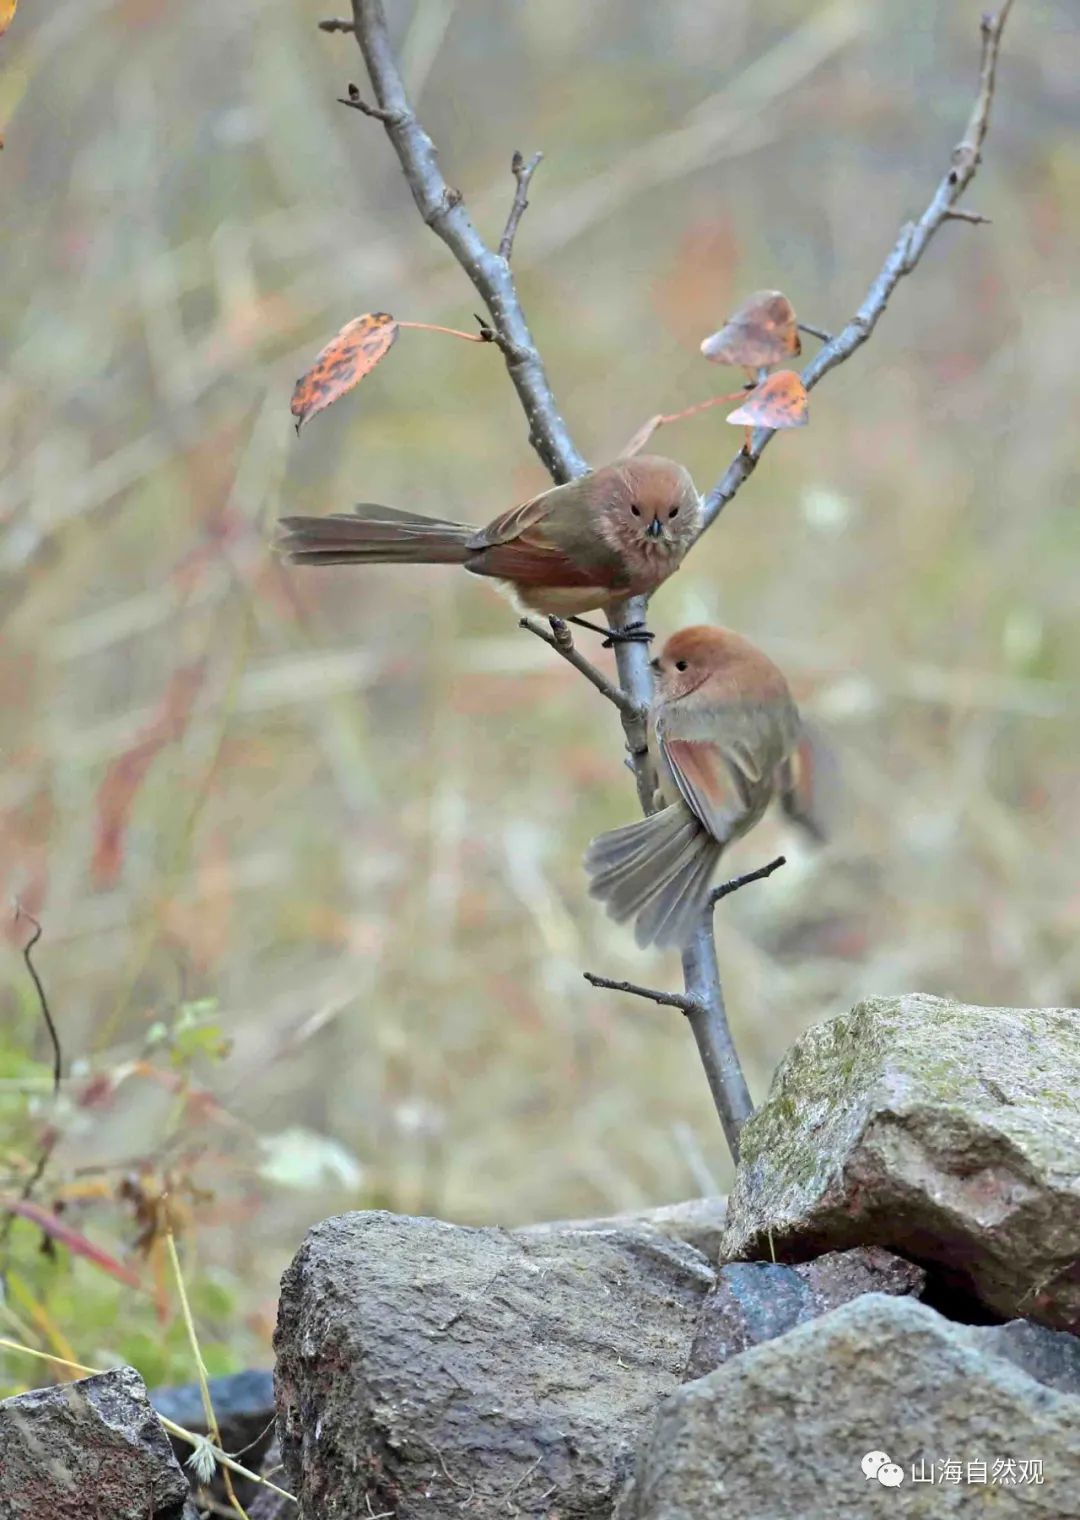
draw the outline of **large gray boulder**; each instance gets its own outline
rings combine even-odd
[[[26,1393],[0,1402],[0,1517],[4,1520],[143,1520],[181,1520],[187,1513],[188,1483],[151,1405],[143,1381],[133,1369],[125,1367],[74,1382]]]
[[[349,1520],[390,1510],[400,1520],[520,1515],[606,1517],[631,1472],[633,1451],[665,1396],[679,1385],[700,1304],[715,1272],[701,1252],[649,1229],[617,1228],[513,1233],[372,1212],[334,1218],[312,1230],[283,1280],[276,1339],[279,1424],[287,1487],[303,1500],[305,1520]]]
[[[799,1260],[856,1245],[878,1244],[935,1266],[954,1291],[974,1295],[1002,1317],[1029,1317],[1062,1329],[1080,1329],[1080,1014],[1075,1010],[1011,1010],[967,1006],[924,995],[868,999],[846,1014],[811,1029],[794,1046],[775,1076],[767,1101],[741,1132],[741,1158],[729,1204],[721,1258]]]
[[[898,1516],[1000,1515],[1063,1520],[1080,1518],[1080,1400],[1038,1382],[1010,1361],[999,1359],[978,1330],[952,1323],[912,1298],[870,1294],[736,1357],[715,1371],[684,1386],[665,1402],[641,1451],[636,1481],[617,1509],[619,1520],[893,1520]]]

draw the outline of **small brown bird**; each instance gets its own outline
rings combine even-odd
[[[689,473],[681,465],[656,455],[620,459],[566,484],[548,490],[501,515],[483,529],[365,502],[351,514],[283,518],[280,549],[295,564],[408,563],[460,564],[473,574],[494,578],[523,610],[576,621],[584,612],[605,609],[627,597],[652,591],[676,569],[701,528],[701,502]]]
[[[714,872],[725,847],[757,824],[774,795],[780,794],[789,812],[795,810],[795,758],[802,731],[799,716],[783,675],[765,655],[739,634],[720,628],[696,625],[673,634],[652,664],[658,680],[649,718],[649,749],[658,777],[658,795],[667,806],[638,822],[603,834],[592,841],[584,858],[592,895],[604,901],[610,915],[619,922],[633,918],[638,945],[686,945],[703,917]]]

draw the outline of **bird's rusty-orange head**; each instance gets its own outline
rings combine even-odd
[[[786,683],[781,673],[767,656],[741,635],[731,630],[707,625],[695,625],[680,630],[669,638],[651,665],[657,678],[657,695],[666,701],[676,700],[695,690],[711,678],[731,696],[767,702],[787,693]]]
[[[701,502],[689,472],[676,462],[659,456],[637,456],[616,462],[603,473],[606,478],[604,496],[606,537],[622,552],[648,559],[681,559],[699,533],[701,520]]]

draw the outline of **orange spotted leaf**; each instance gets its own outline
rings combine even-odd
[[[719,330],[701,343],[701,353],[712,362],[737,366],[753,370],[785,362],[800,354],[801,346],[795,312],[789,300],[780,291],[755,292]]]
[[[3,36],[14,17],[17,6],[18,0],[0,0],[0,36]]]
[[[298,433],[308,418],[328,407],[352,388],[377,365],[396,341],[399,325],[388,313],[368,313],[353,319],[322,349],[312,367],[295,385],[291,406]]]
[[[754,388],[741,406],[726,417],[728,422],[742,426],[781,429],[802,427],[808,423],[808,398],[806,390],[798,374],[790,370],[782,370],[774,373]]]

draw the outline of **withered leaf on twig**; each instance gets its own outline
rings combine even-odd
[[[765,427],[776,430],[806,426],[808,420],[808,395],[799,374],[789,369],[775,372],[754,388],[742,405],[725,418],[730,423],[751,427]]]
[[[721,329],[701,343],[701,353],[712,362],[755,370],[787,361],[801,353],[801,347],[795,311],[787,297],[780,292],[767,290],[754,293],[729,319]]]
[[[308,418],[325,409],[351,389],[378,364],[396,341],[399,325],[390,314],[378,312],[364,314],[350,321],[321,351],[311,369],[296,382],[290,407],[298,432]]]

